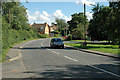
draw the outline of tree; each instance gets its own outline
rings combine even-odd
[[[2,5],[2,16],[4,16],[7,22],[9,22],[11,26],[11,28],[18,30],[23,29],[28,29],[26,28],[30,25],[26,22],[28,22],[26,8],[19,2],[3,2]]]
[[[55,22],[57,23],[58,29],[61,35],[64,36],[65,36],[65,27],[69,26],[68,25],[65,21],[66,20],[56,18]]]
[[[91,37],[98,40],[105,40],[112,41],[114,45],[115,44],[119,44],[119,48],[120,46],[120,2],[110,2],[109,5],[109,7],[100,6],[98,3],[96,7],[95,5],[93,9],[92,8],[93,14],[93,18],[94,19],[90,20],[89,30],[88,28],[89,36]]]
[[[2,50],[3,48],[2,52],[3,51],[8,48],[15,43],[17,43],[24,40],[31,38],[37,38],[37,32],[34,28],[30,27],[29,28],[27,16],[26,9],[20,2],[3,2],[2,5],[2,12],[1,10],[2,18]],[[0,34],[1,36],[1,31]]]
[[[109,14],[111,10],[109,7],[100,6],[98,3],[96,6],[94,6],[93,10],[92,8],[93,14],[93,19],[91,19],[89,23],[91,23],[89,25],[88,32],[90,37],[95,40],[108,40],[108,34],[109,36],[108,32],[108,28],[107,24],[109,23],[108,20],[108,15],[109,17],[108,13]]]
[[[120,1],[118,2],[111,2],[110,1],[109,6],[112,10],[110,13],[110,17],[111,16],[109,19],[110,23],[109,25],[111,25],[112,29],[111,40],[116,43],[116,41],[119,45],[119,49],[120,47]]]
[[[76,13],[72,15],[72,20],[70,21],[68,21],[69,26],[69,30],[72,34],[73,33],[73,31],[75,36],[79,36],[81,39],[85,38],[85,27],[82,25],[87,24],[88,24],[88,21],[86,15],[85,18],[83,13],[77,13],[79,14]],[[86,27],[87,27],[87,26],[86,25]]]

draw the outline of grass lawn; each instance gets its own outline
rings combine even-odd
[[[83,42],[85,42],[85,40],[70,40],[72,41]],[[92,42],[90,40],[86,40],[86,42]],[[99,41],[102,42],[109,42],[107,41]]]
[[[118,52],[119,48],[118,47],[120,46],[116,45],[109,45],[95,44],[87,44],[87,47],[80,46],[82,45],[79,43],[66,43],[64,44],[68,45],[81,48],[84,49],[86,49],[90,50],[103,52],[107,53],[120,54],[120,52]]]

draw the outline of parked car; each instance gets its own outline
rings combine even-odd
[[[62,40],[59,38],[52,38],[50,44],[51,47],[59,47],[64,48],[64,44]]]

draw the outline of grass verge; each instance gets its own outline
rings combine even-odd
[[[82,49],[86,49],[94,51],[98,51],[108,53],[119,54],[120,56],[119,47],[118,45],[109,45],[95,44],[87,44],[87,47],[80,46],[82,45],[79,43],[64,43],[67,45],[80,48]]]

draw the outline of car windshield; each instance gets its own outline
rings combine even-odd
[[[54,42],[62,42],[62,40],[60,39],[53,39]]]

